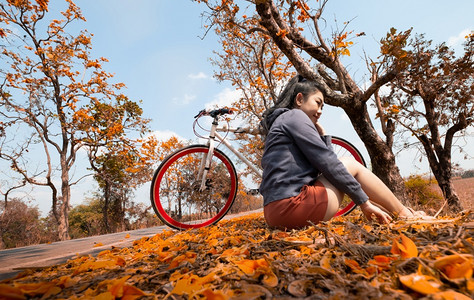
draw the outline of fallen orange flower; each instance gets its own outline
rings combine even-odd
[[[194,263],[194,262],[196,258],[197,254],[193,252],[187,252],[184,254],[180,255],[176,257],[171,261],[169,266],[168,269],[172,269],[175,268],[184,262]]]
[[[436,293],[440,291],[439,289],[441,284],[437,279],[431,276],[416,273],[415,273],[399,277],[400,282],[405,286],[409,288],[414,291],[418,292],[425,295]]]
[[[17,300],[15,299],[22,300],[27,298],[23,295],[23,294],[22,290],[16,287],[11,286],[6,284],[0,284],[0,299],[8,299]]]
[[[347,266],[351,268],[351,270],[355,273],[360,274],[366,277],[369,275],[367,271],[361,267],[360,266],[358,262],[354,260],[346,258],[344,261],[344,262]]]
[[[107,285],[108,292],[114,297],[113,299],[117,298],[124,299],[134,299],[143,296],[148,295],[138,288],[128,284],[126,282],[130,277],[130,275],[114,280],[107,280],[102,283]]]
[[[473,256],[465,254],[464,255],[460,254],[451,255],[439,258],[434,262],[434,267],[438,269],[446,275],[450,279],[466,278],[467,279],[471,278],[473,274],[474,264]]]
[[[265,259],[251,260],[243,259],[245,260],[235,261],[234,262],[245,274],[254,278],[258,278],[260,275],[264,275],[262,281],[266,286],[274,287],[278,285],[278,279],[271,269],[270,265]]]
[[[61,291],[61,288],[60,288],[56,286],[56,282],[40,282],[38,283],[17,283],[16,282],[15,287],[19,289],[25,294],[29,296],[48,295],[55,294]]]
[[[203,277],[197,275],[191,274],[184,274],[181,278],[177,280],[171,293],[172,294],[182,295],[186,295],[191,296],[197,292],[209,287],[210,283],[216,279],[216,276],[213,272]]]
[[[463,294],[450,290],[447,291],[439,292],[435,294],[432,295],[432,299],[437,300],[471,300],[471,298]]]
[[[393,242],[391,252],[392,254],[396,254],[401,255],[402,258],[406,258],[417,257],[418,255],[418,250],[415,244],[412,240],[401,233],[397,238],[393,239]]]

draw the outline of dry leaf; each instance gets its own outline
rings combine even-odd
[[[473,273],[474,263],[473,256],[465,254],[464,255],[460,254],[456,254],[438,258],[435,262],[433,266],[443,272],[449,279],[454,279],[463,278],[468,279],[472,277]]]
[[[30,296],[34,296],[43,295],[51,292],[49,291],[53,289],[55,290],[53,291],[57,291],[55,282],[41,282],[37,283],[19,283],[15,284],[15,287],[19,289],[25,294]]]
[[[199,291],[203,289],[208,287],[210,282],[214,281],[216,279],[216,275],[213,272],[203,277],[200,277],[196,275],[192,274],[186,274],[181,277],[175,284],[174,289],[170,292],[173,294],[182,295],[186,295],[190,296]]]
[[[288,292],[293,296],[302,298],[307,296],[307,291],[308,287],[312,284],[312,281],[308,279],[303,279],[305,280],[296,280],[291,282],[288,286]]]
[[[439,292],[432,295],[431,294],[431,299],[436,300],[471,300],[471,297],[469,297],[463,294],[450,290],[447,291]]]
[[[441,283],[435,278],[431,276],[416,273],[403,276],[399,276],[400,282],[405,286],[415,291],[425,295],[431,294],[439,292],[439,288],[441,287]]]
[[[272,294],[269,290],[264,287],[260,285],[250,284],[246,284],[241,287],[242,288],[237,289],[232,297],[232,300],[238,300],[259,299],[270,299],[272,298]]]
[[[0,284],[0,299],[9,299],[16,300],[14,299],[22,300],[27,298],[23,295],[23,294],[22,290],[17,287],[13,287],[9,285],[5,284]]]
[[[271,269],[269,263],[265,259],[251,260],[245,259],[238,261],[233,261],[245,274],[254,278],[258,278],[260,275],[264,275],[262,282],[266,285],[271,287],[275,287],[278,283],[278,279]]]
[[[401,255],[402,258],[406,258],[417,257],[418,255],[418,250],[415,244],[412,240],[401,233],[397,238],[393,239],[393,241],[391,253],[393,254],[397,254]]]

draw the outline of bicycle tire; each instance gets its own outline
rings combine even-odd
[[[342,138],[333,136],[332,139],[332,144],[334,152],[340,157],[348,156],[353,158],[360,163],[366,168],[366,163],[362,155],[358,149],[352,144],[346,140]],[[357,207],[355,203],[346,195],[342,202],[339,211],[334,216],[341,216],[346,215],[353,211]]]
[[[238,187],[237,172],[231,160],[219,149],[215,149],[206,182],[206,191],[199,191],[200,181],[197,177],[201,160],[209,152],[209,147],[205,145],[192,145],[173,152],[163,161],[155,172],[151,183],[150,196],[153,209],[162,222],[168,226],[180,230],[198,228],[214,224],[224,217],[231,207],[235,199]]]

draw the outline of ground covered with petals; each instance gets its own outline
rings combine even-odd
[[[0,299],[273,299],[420,299],[474,299],[474,228],[471,215],[466,213],[450,218],[441,218],[431,221],[396,220],[387,226],[369,223],[356,212],[350,216],[292,231],[271,230],[265,224],[262,214],[254,214],[234,219],[222,221],[216,226],[182,232],[168,230],[156,236],[135,241],[132,247],[107,249],[95,257],[89,256],[77,257],[63,264],[40,270],[28,270],[16,277],[0,282]]]

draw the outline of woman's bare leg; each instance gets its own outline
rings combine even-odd
[[[401,203],[391,191],[376,175],[352,158],[343,157],[340,160],[359,183],[364,191],[369,197],[370,201],[380,206],[387,211],[398,216],[405,217],[412,217],[413,213]]]
[[[318,181],[319,181],[323,184],[326,189],[327,194],[328,198],[328,205],[323,221],[327,221],[331,219],[337,212],[344,196],[344,193],[341,192],[330,183],[325,177],[321,175],[321,176],[318,177]]]

